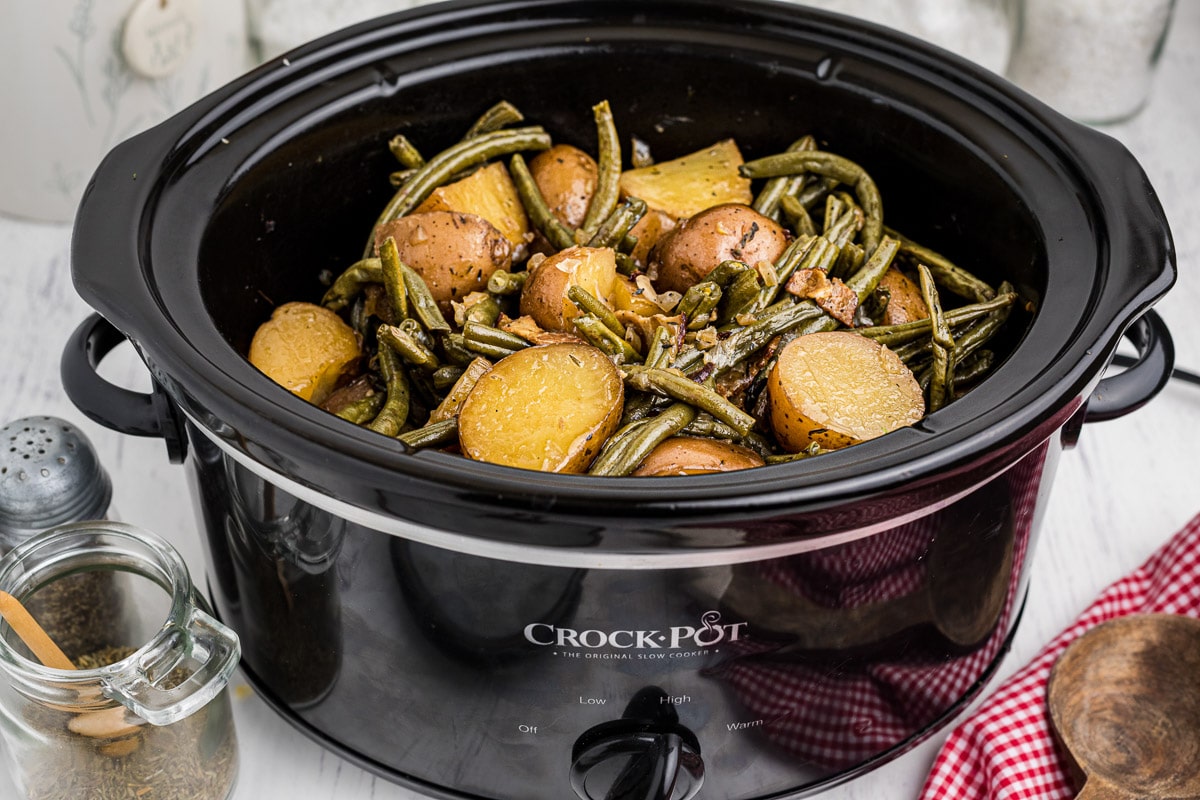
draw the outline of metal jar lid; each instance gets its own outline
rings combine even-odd
[[[14,546],[23,539],[51,527],[73,521],[104,518],[111,500],[112,484],[87,436],[71,423],[52,416],[33,416],[11,422],[0,429],[0,545]]]

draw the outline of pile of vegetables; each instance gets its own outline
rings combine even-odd
[[[292,302],[279,306],[253,337],[248,359],[278,384],[331,412],[415,448],[444,447],[468,458],[527,469],[599,475],[677,475],[743,469],[845,448],[915,423],[964,392],[990,369],[994,356],[986,345],[1007,318],[1017,296],[1007,283],[995,288],[938,254],[885,227],[879,190],[865,169],[803,137],[785,152],[744,163],[733,139],[657,164],[642,141],[631,139],[631,166],[624,169],[616,126],[607,101],[594,106],[598,156],[553,140],[540,126],[511,127],[524,121],[515,107],[502,102],[485,113],[459,142],[427,160],[402,134],[388,143],[401,167],[389,177],[398,189],[375,223],[362,257],[332,281],[320,303]]]

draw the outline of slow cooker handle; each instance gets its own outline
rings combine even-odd
[[[1126,330],[1124,335],[1132,342],[1138,353],[1136,358],[1123,372],[1102,379],[1088,401],[1084,422],[1101,421],[1120,417],[1141,407],[1162,389],[1170,378],[1174,364],[1174,348],[1172,338],[1164,320],[1154,310],[1149,310]]]
[[[110,429],[130,435],[161,437],[166,442],[170,463],[183,463],[187,453],[187,439],[181,412],[154,378],[152,393],[136,392],[110,383],[98,374],[97,367],[106,355],[127,339],[123,333],[99,314],[92,313],[77,327],[65,346],[60,367],[63,386],[68,397],[80,411],[94,421]]]

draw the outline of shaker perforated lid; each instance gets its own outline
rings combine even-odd
[[[54,526],[74,521],[104,518],[111,500],[112,484],[90,441],[75,425],[56,417],[33,416],[11,422],[0,429],[0,544],[16,545],[24,538]]]

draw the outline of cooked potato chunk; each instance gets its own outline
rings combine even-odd
[[[646,214],[636,223],[630,231],[630,235],[637,238],[637,243],[630,252],[630,256],[639,267],[644,270],[649,266],[652,253],[657,243],[675,229],[678,223],[677,219],[664,212],[654,209],[648,209]]]
[[[661,210],[676,219],[688,218],[711,206],[727,203],[749,204],[753,199],[750,180],[739,175],[738,168],[744,161],[734,140],[726,139],[702,150],[668,161],[622,172],[619,185],[622,197],[635,196],[645,201],[650,208]]]
[[[439,187],[415,210],[416,214],[434,211],[450,211],[476,215],[486,220],[502,233],[515,250],[524,247],[528,242],[530,230],[529,223],[518,194],[506,167],[502,162],[495,162],[456,182]]]
[[[887,290],[889,297],[882,319],[876,320],[877,324],[886,325],[901,324],[927,318],[929,313],[919,286],[895,267],[891,267],[884,274],[877,286],[877,290]]]
[[[668,476],[700,474],[731,471],[761,466],[765,463],[757,453],[745,447],[729,442],[689,436],[677,436],[666,439],[645,457],[633,474],[637,476]]]
[[[859,443],[920,421],[925,412],[923,394],[914,376],[894,353],[872,340],[850,331],[831,331],[800,336],[786,345],[779,354],[768,381],[772,427],[780,444],[789,452],[798,452],[813,443],[824,449],[835,449]]]
[[[571,320],[580,313],[577,307],[567,296],[571,285],[578,285],[606,304],[610,304],[617,273],[614,254],[611,249],[573,246],[545,259],[533,271],[522,290],[520,301],[520,313],[531,317],[543,330],[569,332],[574,330]]]
[[[336,387],[337,383],[357,362],[360,356],[360,346],[354,331],[336,314],[321,306],[303,302],[292,302],[277,307],[268,321],[259,326],[251,342],[248,355],[249,361],[274,381],[298,396],[315,404],[321,404]]]
[[[464,401],[459,414],[459,441],[463,453],[471,459],[533,470],[569,473],[583,473],[619,424],[623,406],[623,381],[611,361],[600,351],[588,345],[563,343],[528,348],[499,360],[491,370],[480,377]]]
[[[744,204],[724,204],[707,209],[684,221],[671,233],[660,241],[652,260],[657,270],[656,285],[659,289],[683,292],[699,281],[724,260],[735,259],[753,266],[760,261],[774,263],[787,247],[789,234],[777,223]]]
[[[483,291],[490,276],[498,269],[510,269],[512,262],[512,247],[507,238],[487,220],[474,214],[446,211],[435,211],[426,213],[407,215],[379,226],[376,231],[376,248],[390,236],[395,240],[400,260],[420,274],[445,313],[451,312],[451,301],[459,300],[474,291]]]
[[[574,229],[582,224],[598,183],[598,166],[594,159],[585,152],[571,145],[559,144],[536,155],[529,163],[530,173],[555,217],[567,227]]]

